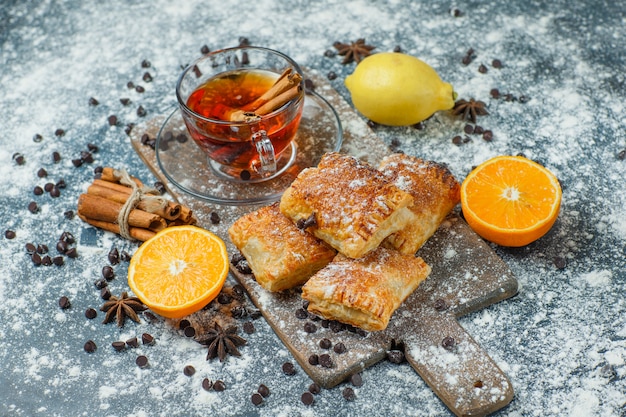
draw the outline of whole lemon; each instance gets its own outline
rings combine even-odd
[[[412,125],[425,120],[437,111],[451,109],[454,105],[454,93],[451,84],[443,82],[435,70],[429,65],[417,58],[403,53],[390,52],[373,54],[362,60],[357,66],[354,72],[345,78],[345,84],[351,95],[353,103],[359,112],[369,119],[380,124],[396,126]]]

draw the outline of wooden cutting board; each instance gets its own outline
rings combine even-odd
[[[513,296],[517,293],[517,282],[507,265],[457,215],[452,214],[418,253],[432,268],[431,274],[394,314],[387,329],[381,332],[367,333],[309,316],[301,319],[304,305],[298,289],[278,294],[270,293],[259,286],[251,275],[240,274],[234,267],[231,273],[246,289],[253,302],[308,375],[322,387],[331,388],[364,369],[386,358],[389,350],[404,345],[406,359],[453,413],[459,416],[486,415],[503,407],[513,399],[511,382],[484,350],[457,322],[458,317]],[[173,186],[160,169],[154,149],[141,143],[141,136],[156,137],[167,115],[161,115],[135,127],[131,133],[131,143],[138,154],[154,174],[166,187],[173,198],[189,206],[198,218],[199,225],[213,231],[226,240],[230,253],[237,251],[228,240],[227,228],[244,213],[257,209],[260,205],[234,206],[215,205],[190,195]],[[365,160],[375,166],[390,151],[367,125],[328,83],[324,77],[314,71],[308,71],[307,76],[315,82],[317,92],[332,104],[340,117],[344,132],[342,151]],[[330,349],[320,347],[321,339],[329,339],[332,345]],[[311,364],[309,360],[316,355],[326,366]],[[210,222],[212,212],[219,214],[219,223]],[[345,348],[345,352],[335,350],[341,343]]]

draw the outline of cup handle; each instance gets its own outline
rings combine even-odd
[[[254,144],[259,155],[260,166],[255,167],[261,176],[265,177],[273,175],[277,171],[276,165],[275,152],[272,144],[265,130],[259,130],[261,131],[254,132],[251,139]]]

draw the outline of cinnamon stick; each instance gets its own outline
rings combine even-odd
[[[121,176],[117,170],[113,168],[109,167],[104,167],[100,175],[101,180],[119,184],[120,182]],[[136,185],[140,187],[144,185],[141,180],[132,176],[129,177],[134,181]]]
[[[92,219],[112,223],[116,223],[123,204],[97,196],[90,194],[81,194],[79,197],[77,210],[80,215]],[[161,217],[155,214],[146,212],[142,210],[134,209],[130,211],[128,219],[128,226],[146,229],[157,232],[167,227],[166,221]]]
[[[112,188],[104,187],[94,183],[87,188],[87,193],[90,194],[108,199],[122,204],[126,202],[130,195],[130,194],[122,191],[118,191]],[[158,215],[169,221],[179,218],[181,213],[181,208],[180,204],[171,204],[167,203],[164,207],[160,207],[155,210],[148,210],[148,204],[144,201],[140,201],[136,207],[138,209],[150,212]]]
[[[285,91],[279,95],[273,98],[264,104],[255,111],[256,115],[262,116],[268,114],[284,105],[286,103],[295,98],[300,94],[301,90],[301,86],[298,84],[290,89]]]
[[[89,224],[95,227],[111,232],[118,234],[121,232],[118,224],[98,220],[87,217],[83,215],[79,212],[78,215],[80,219]],[[154,236],[156,233],[152,231],[146,229],[134,227],[130,227],[129,232],[131,237],[142,242],[147,240]]]

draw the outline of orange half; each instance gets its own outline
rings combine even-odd
[[[229,268],[227,249],[222,239],[207,230],[194,226],[177,226],[164,229],[142,244],[133,256],[128,269],[128,283],[135,295],[154,312],[167,318],[179,318],[200,310],[216,297],[223,287]]]
[[[517,247],[524,246],[540,238],[548,232],[558,217],[562,195],[561,187],[555,175],[540,164],[520,156],[498,156],[483,163],[474,169],[463,182],[461,188],[461,202],[464,217],[472,229],[484,239],[503,246]]]

